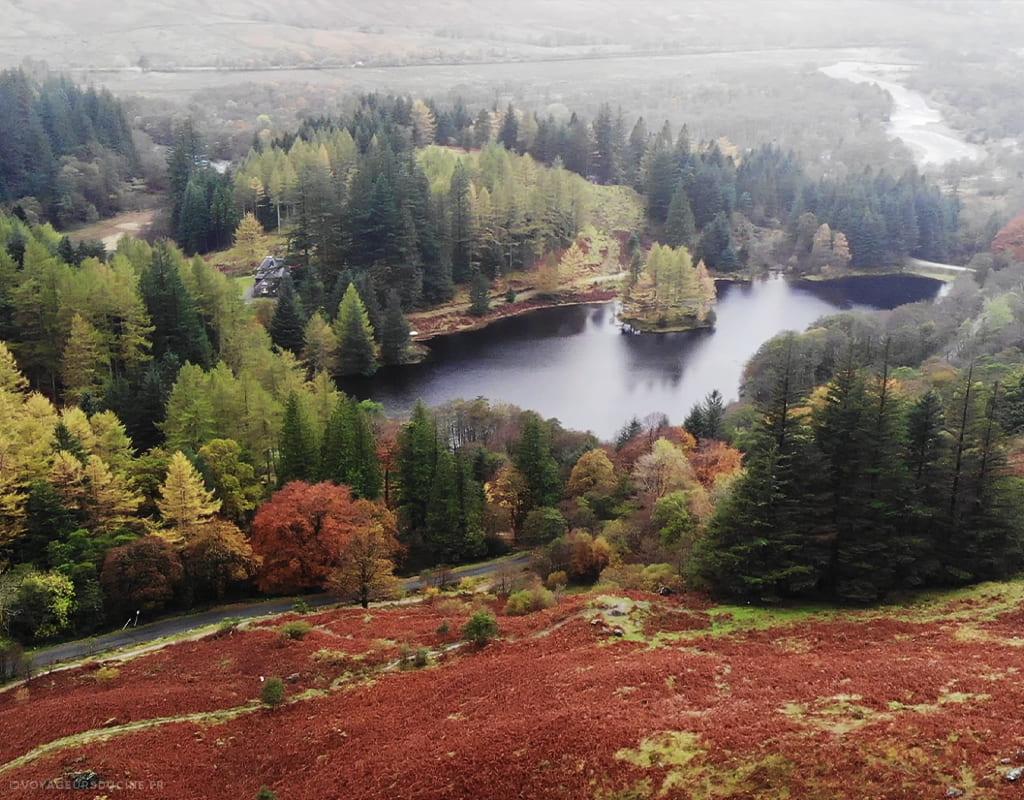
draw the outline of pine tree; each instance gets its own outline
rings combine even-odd
[[[194,299],[182,281],[179,265],[181,256],[169,243],[161,241],[154,246],[150,264],[143,271],[138,285],[154,328],[151,338],[153,356],[158,358],[166,354],[173,354],[182,362],[188,361],[201,366],[209,366],[212,361],[212,347],[206,331],[202,324]]]
[[[427,528],[425,543],[437,559],[443,563],[457,563],[480,555],[483,550],[482,514],[483,506],[482,486],[472,478],[471,467],[460,454],[455,454],[443,447],[438,454],[432,482],[431,493],[426,522]]]
[[[470,290],[470,298],[471,302],[470,313],[476,316],[485,316],[490,310],[490,282],[481,270],[477,268],[474,270]]]
[[[313,430],[300,405],[298,397],[293,391],[288,397],[279,441],[277,474],[280,486],[292,481],[311,479],[315,473],[319,462]]]
[[[819,518],[821,468],[816,455],[812,431],[797,407],[801,398],[796,387],[792,334],[782,354],[782,363],[776,365],[776,381],[750,439],[745,460],[746,470],[728,497],[716,509],[706,536],[697,541],[692,571],[716,591],[771,602],[809,592],[817,586],[829,561],[822,543],[828,540],[830,525]]]
[[[203,524],[220,509],[221,503],[214,498],[213,492],[207,490],[199,473],[181,451],[176,451],[169,462],[166,478],[160,489],[160,496],[157,501],[157,506],[164,520],[173,526],[175,538],[186,539],[194,535],[195,529]]]
[[[410,339],[410,328],[403,312],[398,292],[393,289],[389,292],[381,335],[381,353],[384,362],[388,364],[401,364],[405,362],[408,351]]]
[[[438,447],[436,422],[431,418],[425,406],[418,402],[413,411],[411,419],[399,434],[398,475],[399,503],[404,522],[410,530],[419,531],[425,528],[430,501],[434,473],[438,457]]]
[[[374,330],[365,306],[354,284],[350,284],[347,289],[339,307],[338,315],[334,326],[338,341],[338,371],[340,376],[360,375],[369,376],[376,372],[378,366],[374,341]]]
[[[288,350],[297,355],[302,352],[305,342],[304,322],[300,304],[295,295],[294,288],[290,275],[286,275],[279,288],[275,309],[272,317],[269,331],[274,344],[282,349]]]
[[[515,110],[511,104],[509,104],[505,113],[498,136],[498,141],[510,152],[519,152],[519,125]]]
[[[535,412],[526,412],[523,416],[522,430],[513,452],[513,462],[524,478],[527,486],[526,511],[541,506],[553,505],[558,499],[561,493],[561,484],[558,465],[551,454],[550,443],[550,434],[546,424]]]
[[[380,495],[382,478],[374,434],[367,413],[355,399],[342,396],[339,400],[327,423],[321,448],[320,467],[320,478],[351,487],[354,496],[375,500]]]
[[[102,382],[105,370],[109,365],[109,356],[104,352],[102,334],[87,320],[76,312],[71,321],[69,334],[63,357],[62,376],[65,388],[65,397],[69,403],[80,403],[85,395],[98,391]]]
[[[680,183],[673,194],[668,209],[665,227],[664,242],[674,247],[692,247],[696,236],[695,223],[687,194],[682,183]]]

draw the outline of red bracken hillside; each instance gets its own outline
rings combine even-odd
[[[458,644],[458,631],[476,607],[490,601],[444,596],[417,605],[327,612],[302,618],[313,627],[300,639],[281,636],[281,620],[168,647],[130,660],[57,673],[0,694],[0,776],[6,798],[133,796],[152,798],[253,798],[266,785],[282,800],[370,799],[642,798],[1021,798],[1024,779],[1012,780],[1024,763],[1024,582],[993,584],[883,610],[839,612],[718,607],[694,597],[664,599],[635,593],[566,596],[553,608],[521,617],[498,615],[501,638],[481,649]],[[273,711],[259,706],[260,676],[284,677],[288,700]],[[39,788],[91,773],[101,784],[90,792]],[[426,667],[401,656],[420,648],[430,651]]]

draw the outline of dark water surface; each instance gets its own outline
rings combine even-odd
[[[484,329],[431,339],[429,359],[419,365],[384,369],[371,379],[345,387],[361,397],[370,397],[382,403],[389,414],[405,414],[419,398],[431,406],[458,398],[485,397],[514,404],[558,419],[569,428],[590,430],[602,438],[611,438],[629,418],[661,411],[678,423],[695,403],[715,387],[730,400],[737,397],[743,366],[764,342],[783,330],[802,330],[819,318],[840,309],[876,309],[936,298],[942,285],[938,281],[912,276],[853,277],[825,283],[791,282],[775,276],[749,284],[720,283],[716,327],[710,330],[671,334],[623,335],[615,325],[615,303],[595,304],[545,309],[497,322]]]

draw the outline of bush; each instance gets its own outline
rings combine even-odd
[[[277,795],[268,786],[261,786],[261,787],[256,796],[256,800],[277,800]]]
[[[0,638],[0,683],[19,678],[28,677],[30,669],[30,661],[25,655],[22,646],[16,642]]]
[[[422,647],[417,649],[413,661],[415,668],[423,668],[429,665],[429,653],[427,649]]]
[[[218,625],[216,630],[213,635],[216,638],[226,636],[234,632],[238,627],[242,620],[236,617],[230,617],[221,621]]]
[[[505,613],[512,616],[523,615],[555,606],[556,600],[553,592],[539,585],[530,588],[518,591],[509,596],[505,608]]]
[[[284,702],[285,696],[285,687],[283,681],[277,677],[272,677],[266,679],[262,687],[260,695],[261,702],[266,706],[270,708],[275,708],[279,706]]]
[[[305,599],[299,598],[293,605],[293,612],[302,615],[310,613],[313,609]]]
[[[551,507],[540,507],[529,512],[522,526],[520,537],[521,543],[529,545],[547,543],[565,534],[568,528],[565,518],[558,509]]]
[[[612,548],[606,539],[600,536],[595,537],[583,530],[575,530],[552,542],[533,556],[532,569],[540,576],[558,572],[564,573],[566,580],[576,583],[593,583],[612,560]]]
[[[463,639],[472,643],[479,647],[484,646],[498,635],[499,631],[498,625],[494,615],[487,611],[478,611],[467,622],[462,631]]]
[[[550,572],[545,581],[546,584],[549,589],[554,590],[560,589],[566,587],[568,584],[568,574],[563,570]]]
[[[656,592],[663,587],[678,592],[683,590],[684,584],[675,567],[670,564],[663,563],[650,565],[628,564],[610,566],[603,570],[600,576],[600,584],[611,584],[622,589]]]
[[[450,635],[451,629],[450,623],[446,620],[440,624],[436,630],[436,634],[442,638],[446,638]]]
[[[312,630],[312,626],[308,623],[303,621],[294,621],[282,625],[279,630],[282,638],[292,640],[302,640]]]
[[[58,572],[43,573],[29,572],[22,579],[17,589],[12,606],[11,632],[23,641],[39,641],[57,637],[69,627],[75,599],[74,585],[68,577]]]

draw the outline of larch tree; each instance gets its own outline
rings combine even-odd
[[[80,314],[76,313],[72,318],[66,346],[63,353],[62,376],[65,389],[65,399],[71,403],[79,403],[85,395],[100,391],[108,363],[108,357],[103,348],[102,334],[86,319]]]
[[[302,355],[311,373],[325,372],[329,374],[337,373],[338,340],[333,328],[320,311],[313,313],[306,324],[304,332],[304,344]]]
[[[172,526],[171,540],[186,541],[221,508],[221,502],[215,498],[213,492],[206,489],[202,477],[193,465],[181,451],[176,451],[171,458],[164,483],[160,487],[157,506],[163,519]]]
[[[269,248],[267,238],[262,225],[253,213],[249,212],[244,215],[234,233],[234,245],[240,256],[248,263],[255,263],[262,259],[267,253]]]

